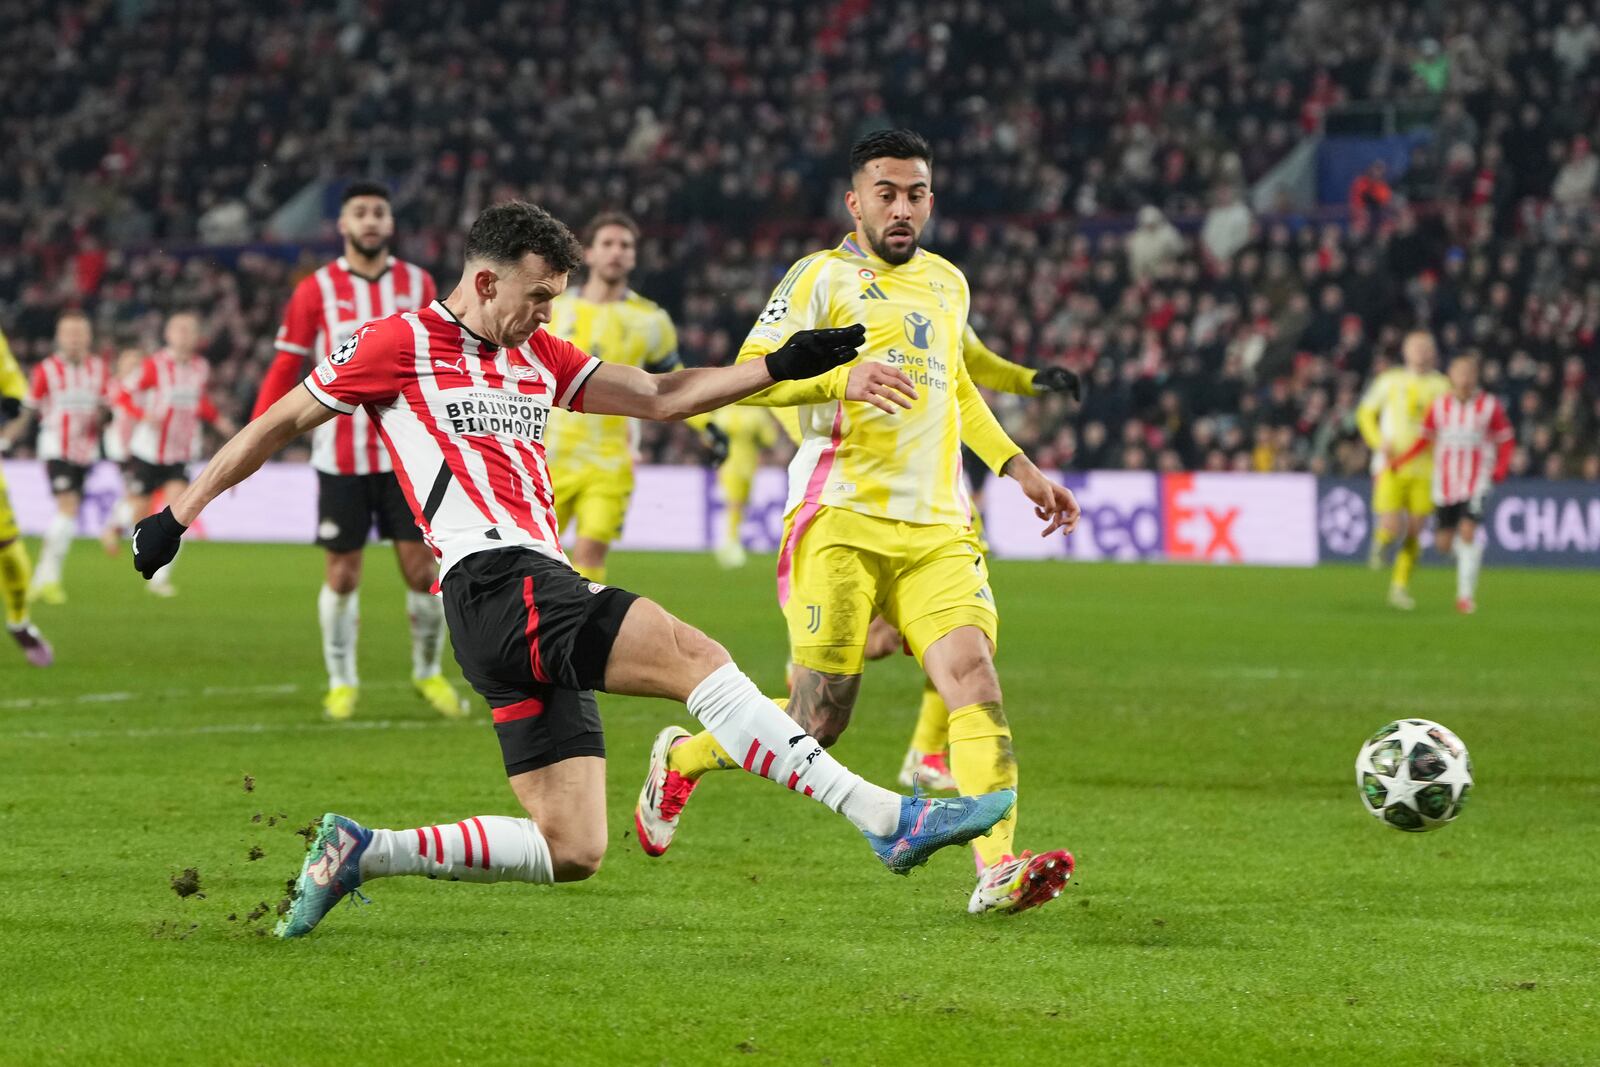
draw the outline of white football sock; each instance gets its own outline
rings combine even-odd
[[[76,533],[76,519],[57,512],[51,519],[44,532],[40,548],[39,563],[35,570],[33,586],[37,588],[44,585],[61,582],[64,562]]]
[[[706,677],[690,694],[686,702],[688,709],[747,770],[811,797],[843,815],[861,830],[881,836],[891,833],[898,826],[902,797],[866,781],[846,768],[772,702],[736,665],[730,662]]]
[[[135,520],[133,513],[132,501],[128,497],[124,496],[118,499],[111,512],[110,519],[110,525],[119,532],[125,532],[131,527]]]
[[[171,587],[172,572],[176,561],[176,556],[174,559],[156,571],[150,580],[151,586],[164,587]]]
[[[445,619],[441,598],[428,593],[407,590],[406,603],[412,639],[413,679],[424,679],[440,673],[440,663],[445,627]]]
[[[1475,540],[1470,543],[1459,538],[1456,544],[1458,599],[1469,599],[1474,598],[1484,551],[1483,545]]]
[[[529,819],[487,815],[471,817],[457,823],[402,830],[377,829],[360,862],[362,881],[393,875],[421,875],[431,878],[487,883],[512,880],[544,884],[555,882],[549,846],[535,823]]]
[[[329,677],[330,689],[345,686],[357,686],[356,650],[359,625],[359,593],[338,594],[324,583],[318,595],[318,610],[325,662]]]

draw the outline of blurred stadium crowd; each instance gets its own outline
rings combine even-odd
[[[1367,457],[1351,418],[1365,380],[1396,357],[1401,332],[1415,323],[1433,328],[1445,354],[1475,348],[1518,425],[1517,474],[1600,478],[1600,163],[1600,25],[1592,6],[1536,0],[1369,4],[1267,0],[930,0],[926,2],[682,0],[616,4],[304,0],[284,6],[233,0],[0,0],[10,59],[0,70],[0,135],[10,147],[0,173],[0,321],[25,363],[46,353],[57,313],[85,307],[106,347],[153,346],[164,311],[189,306],[204,314],[218,403],[246,415],[292,283],[336,248],[314,242],[286,254],[269,224],[275,210],[309,183],[373,174],[393,183],[401,255],[430,267],[448,289],[464,222],[493,200],[516,194],[544,204],[575,226],[601,207],[626,207],[646,225],[636,287],[671,310],[689,363],[730,360],[780,274],[799,255],[842,235],[843,156],[850,139],[875,126],[912,125],[934,142],[937,216],[927,244],[962,266],[974,285],[974,326],[999,353],[1029,365],[1067,364],[1087,379],[1085,402],[1000,400],[996,407],[1044,465],[1365,472]],[[1351,186],[1349,203],[1316,218],[1253,213],[1243,193],[1334,110],[1401,101],[1427,110],[1435,136],[1396,177],[1374,167]],[[653,460],[686,459],[696,447],[680,429],[653,428],[643,443]]]

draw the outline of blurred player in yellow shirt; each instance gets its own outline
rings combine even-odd
[[[798,261],[777,288],[740,351],[740,360],[761,358],[799,329],[862,322],[868,335],[857,361],[796,388],[782,384],[750,398],[750,403],[798,407],[802,441],[790,469],[790,496],[777,576],[796,670],[787,712],[825,746],[838,738],[848,723],[859,688],[870,621],[878,613],[897,627],[950,706],[950,759],[962,794],[1016,786],[1016,764],[993,657],[998,618],[961,478],[960,445],[966,441],[995,472],[1017,479],[1049,533],[1075,526],[1079,510],[1069,491],[1048,481],[1003,431],[972,382],[961,355],[970,301],[967,280],[950,262],[917,247],[932,206],[930,151],[920,135],[899,130],[871,133],[851,148],[851,189],[845,200],[857,227],[840,245]],[[708,734],[684,741],[685,731],[673,726],[659,734],[635,819],[645,850],[659,855],[670,843],[683,804],[700,775],[752,757],[720,750]],[[1073,866],[1066,850],[1015,853],[1013,815],[974,843],[982,868],[967,910],[1013,912],[1046,903],[1064,888]],[[914,393],[887,385],[864,401],[849,400],[851,379],[876,364],[897,368],[914,386]]]
[[[715,550],[715,558],[723,568],[733,569],[744,566],[745,554],[740,531],[762,453],[777,443],[780,423],[795,443],[799,441],[799,423],[794,422],[792,431],[781,415],[791,414],[794,409],[776,409],[771,413],[764,409],[741,405],[731,405],[711,415],[711,423],[727,436],[727,454],[717,473],[725,507],[723,531]],[[777,420],[773,413],[781,413]]]
[[[29,617],[29,587],[32,574],[31,565],[10,502],[3,467],[0,467],[0,600],[3,604],[7,632],[22,650],[29,663],[38,667],[48,667],[53,661],[53,651]],[[15,358],[4,334],[0,331],[0,424],[21,415],[23,402],[28,393],[28,383]]]
[[[1432,450],[1426,450],[1393,470],[1389,462],[1405,454],[1421,435],[1424,418],[1435,400],[1450,391],[1449,380],[1435,369],[1437,354],[1433,336],[1421,330],[1408,333],[1402,344],[1403,366],[1384,371],[1371,382],[1358,407],[1356,417],[1359,429],[1372,453],[1372,470],[1375,478],[1372,506],[1377,519],[1370,561],[1375,570],[1381,565],[1383,553],[1404,536],[1394,562],[1388,600],[1392,607],[1409,611],[1416,605],[1409,593],[1409,581],[1419,554],[1422,525],[1432,509]]]
[[[640,367],[652,373],[671,371],[680,365],[675,327],[665,310],[628,287],[629,277],[636,265],[639,228],[632,218],[620,212],[605,212],[592,219],[583,232],[587,276],[582,286],[559,295],[553,302],[549,331],[608,363]],[[545,439],[558,521],[563,529],[576,520],[576,539],[569,554],[575,568],[593,582],[605,583],[608,548],[620,535],[634,485],[633,466],[637,432],[635,421],[623,416],[583,414],[552,409]],[[709,429],[709,415],[686,421],[709,435],[714,453],[725,447],[719,430]]]

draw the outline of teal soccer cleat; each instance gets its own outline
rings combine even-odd
[[[324,815],[317,834],[311,843],[293,891],[290,909],[276,925],[274,932],[280,938],[300,937],[312,931],[329,911],[350,892],[360,897],[358,890],[361,883],[360,860],[372,839],[373,832],[350,819],[330,812]]]
[[[947,798],[902,797],[899,823],[893,835],[879,836],[863,832],[879,858],[893,873],[905,875],[913,868],[926,863],[933,853],[949,845],[961,844],[988,833],[995,824],[1006,817],[1014,807],[1016,796],[1015,790],[1005,789],[985,794]]]

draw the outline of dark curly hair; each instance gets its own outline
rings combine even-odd
[[[582,248],[568,227],[545,210],[528,202],[513,200],[492,206],[481,212],[468,232],[465,247],[466,260],[478,259],[503,264],[515,264],[530,252],[540,256],[554,273],[570,273],[582,261]]]
[[[857,174],[870,160],[882,158],[907,159],[922,159],[931,166],[932,160],[931,148],[923,136],[909,129],[899,128],[871,132],[858,139],[851,147],[849,156],[850,174]]]
[[[341,195],[341,206],[350,200],[359,197],[378,197],[388,202],[391,194],[389,188],[384,182],[364,179],[358,179],[350,182],[346,185]]]

